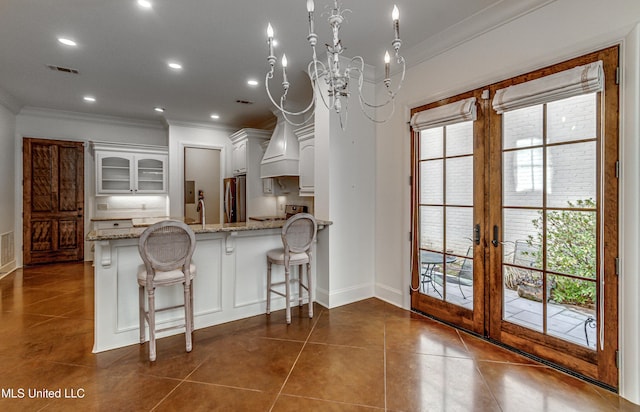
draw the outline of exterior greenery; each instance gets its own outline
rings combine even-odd
[[[595,201],[591,199],[568,202],[568,208],[573,210],[548,211],[546,215],[546,264],[547,270],[588,279],[596,279],[596,222]],[[551,286],[551,299],[557,303],[572,304],[583,306],[593,305],[596,299],[596,288],[594,282],[556,275],[549,275],[548,282]],[[541,211],[539,216],[532,222],[538,233],[537,237],[529,236],[528,245],[541,245],[543,240],[542,236],[543,230],[544,218]],[[542,267],[542,252],[535,253],[536,267]],[[583,211],[577,209],[593,209]]]

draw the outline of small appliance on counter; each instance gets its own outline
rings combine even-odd
[[[308,209],[307,210],[307,206],[299,205],[286,205],[285,208],[285,215],[286,219],[288,219],[294,215],[300,213],[306,213]]]

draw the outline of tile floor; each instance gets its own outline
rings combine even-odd
[[[298,411],[608,411],[640,409],[610,392],[534,362],[477,338],[375,299],[370,299],[330,310],[317,305],[314,319],[305,318],[306,309],[294,309],[292,324],[286,327],[282,311],[199,330],[194,333],[194,350],[185,354],[183,335],[158,340],[158,361],[150,363],[147,357],[147,345],[136,345],[92,355],[93,273],[91,264],[62,264],[19,270],[1,280],[0,321],[0,410],[7,411]],[[61,398],[34,397],[30,391],[43,389],[60,392]]]

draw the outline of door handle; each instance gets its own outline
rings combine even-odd
[[[498,235],[499,229],[497,225],[494,225],[493,228],[493,240],[490,242],[492,243],[494,247],[498,247],[499,242],[498,239]]]
[[[480,243],[480,224],[476,224],[474,227],[474,241],[476,245],[479,245]]]

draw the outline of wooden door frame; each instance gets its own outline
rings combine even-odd
[[[604,242],[602,259],[599,263],[604,274],[604,287],[607,291],[607,297],[604,301],[604,318],[598,323],[598,330],[604,323],[606,339],[602,348],[598,343],[596,351],[574,345],[567,353],[567,342],[552,336],[539,334],[524,327],[502,321],[503,302],[502,297],[502,244],[489,248],[489,269],[492,277],[489,289],[490,314],[487,318],[487,328],[490,338],[572,370],[614,388],[618,388],[618,376],[616,362],[616,353],[618,349],[618,281],[616,273],[616,259],[618,255],[618,214],[619,184],[616,174],[616,163],[619,157],[619,91],[615,75],[618,64],[619,46],[614,46],[500,82],[490,86],[490,98],[495,95],[496,90],[546,76],[578,66],[602,60],[605,73],[605,89],[600,100],[604,106],[604,123],[598,131],[602,157],[598,159],[597,186],[599,211],[597,220],[602,231],[601,235]],[[502,241],[502,203],[493,199],[502,199],[502,116],[491,110],[489,123],[490,157],[489,196],[492,200],[489,210],[489,218],[487,229],[497,224]],[[597,300],[603,299],[598,288]],[[606,237],[604,232],[614,233]]]

